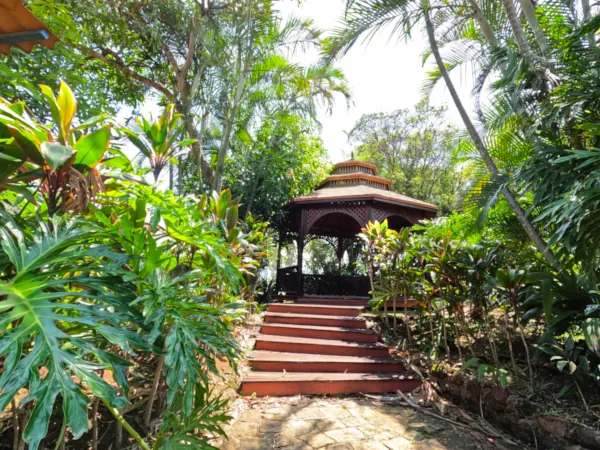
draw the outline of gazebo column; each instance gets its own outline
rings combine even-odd
[[[303,258],[304,244],[307,233],[306,227],[307,223],[307,214],[304,208],[301,212],[299,232],[297,244],[297,257],[298,279],[298,291],[300,297],[304,294],[303,283]]]
[[[343,244],[343,238],[338,236],[336,239],[337,239],[337,244],[336,255],[338,259],[338,275],[341,276],[341,266],[344,250],[345,250]]]

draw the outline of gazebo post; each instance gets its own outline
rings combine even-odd
[[[281,255],[282,247],[284,232],[281,228],[279,231],[278,249],[277,256],[277,263],[276,270],[278,271],[281,267]]]
[[[301,214],[299,232],[297,244],[297,257],[298,279],[298,291],[300,297],[304,294],[303,285],[303,257],[304,243],[307,232],[306,227],[306,210],[302,208]]]

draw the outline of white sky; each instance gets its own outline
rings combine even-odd
[[[421,87],[427,70],[422,65],[422,54],[426,46],[425,36],[420,31],[416,31],[411,40],[407,42],[390,39],[390,33],[384,30],[368,42],[360,42],[336,64],[344,71],[353,95],[353,105],[348,109],[343,98],[338,101],[331,116],[325,114],[323,110],[319,112],[319,119],[323,126],[321,134],[332,161],[336,162],[349,158],[351,149],[344,131],[350,131],[362,114],[388,112],[398,109],[411,108],[422,99]],[[345,2],[341,0],[302,0],[300,4],[297,0],[284,0],[277,4],[284,17],[289,15],[313,19],[316,26],[324,30],[330,30],[336,27],[344,12]],[[438,106],[445,103],[449,105],[448,120],[461,128],[462,122],[443,83],[439,84],[434,90],[430,100],[433,105]],[[470,89],[472,77],[464,71],[453,75],[456,86],[467,110],[471,112]],[[299,63],[305,64],[316,61],[316,53],[296,55],[294,59]]]

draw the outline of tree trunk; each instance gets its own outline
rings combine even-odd
[[[530,0],[519,0],[523,11],[527,19],[528,24],[532,29],[534,33],[536,40],[541,51],[544,56],[548,56],[549,51],[549,47],[545,35],[537,18],[536,11],[534,6]]]
[[[185,114],[184,117],[186,130],[190,138],[197,140],[198,141],[191,145],[192,149],[192,154],[198,166],[200,174],[205,182],[212,186],[214,179],[214,174],[208,162],[204,159],[203,150],[201,142],[201,138],[194,124],[193,116]]]
[[[484,143],[467,113],[459,97],[441,57],[434,33],[433,27],[428,10],[424,10],[424,15],[430,46],[440,72],[444,80],[455,105],[476,148],[491,174],[496,178],[500,174]],[[510,207],[513,211],[521,225],[538,250],[552,267],[560,271],[561,268],[555,256],[536,228],[532,224],[526,213],[520,205],[513,192],[509,187],[505,187],[502,191],[505,198]]]
[[[502,0],[503,5],[509,22],[513,31],[521,56],[530,61],[531,59],[532,52],[526,36],[516,13],[514,6],[513,0]]]
[[[591,11],[590,4],[589,0],[582,0],[582,4],[583,20],[585,22],[591,19]],[[595,37],[594,33],[590,33],[587,37],[590,45],[591,47],[595,47],[596,45]]]
[[[499,48],[499,43],[494,32],[494,31],[486,17],[484,15],[476,0],[471,0],[470,3],[472,7],[473,11],[474,17],[480,28],[484,36],[494,51]]]
[[[243,64],[243,69],[241,66],[241,52],[239,56],[238,68],[240,68],[239,76],[233,101],[229,110],[225,117],[225,121],[220,148],[219,147],[217,164],[212,185],[214,191],[219,192],[222,190],[222,180],[224,172],[225,159],[227,154],[231,134],[233,126],[246,83],[246,79],[250,69],[251,58],[250,55],[246,55],[246,59]]]

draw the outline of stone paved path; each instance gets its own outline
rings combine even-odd
[[[362,398],[306,398],[299,397],[288,399],[270,399],[242,412],[228,432],[229,439],[216,445],[223,450],[264,450],[268,449],[299,450],[323,449],[330,450],[466,450],[487,448],[475,442],[473,437],[456,429],[446,422],[422,414],[412,409],[399,406],[390,406]]]

